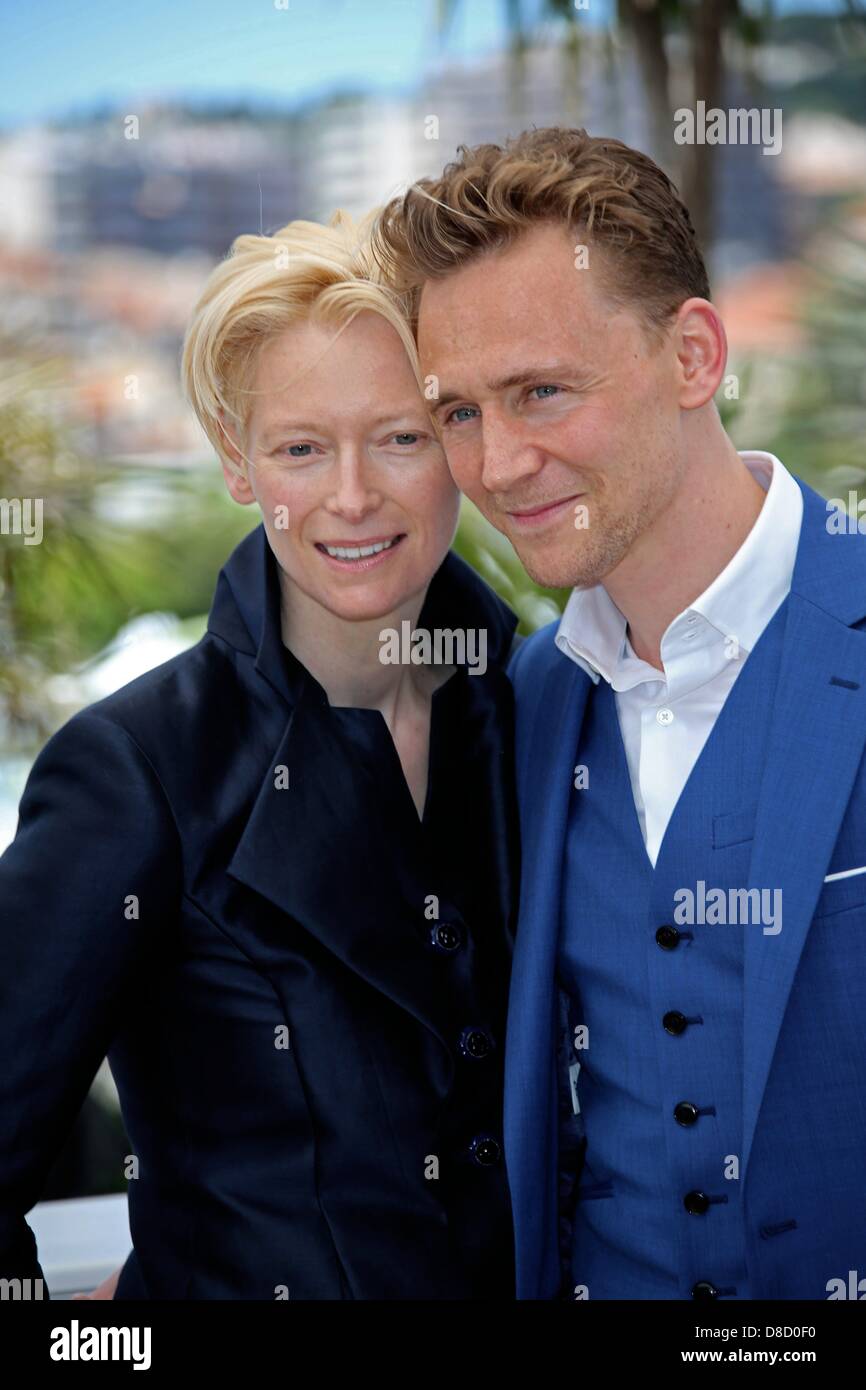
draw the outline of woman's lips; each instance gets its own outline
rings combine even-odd
[[[542,504],[537,507],[521,511],[508,511],[507,515],[517,528],[523,530],[538,529],[561,517],[565,510],[573,507],[574,503],[585,494],[578,493],[555,502]]]
[[[327,564],[337,571],[356,573],[366,572],[386,562],[400,547],[405,538],[405,532],[390,535],[353,540],[338,540],[315,543],[315,548]],[[373,554],[364,556],[341,556],[329,554],[324,545],[328,545],[331,549],[350,550],[354,551],[389,542],[385,548]]]

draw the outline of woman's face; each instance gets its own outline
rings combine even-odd
[[[243,443],[248,464],[246,480],[224,468],[227,485],[236,502],[258,502],[271,548],[286,577],[307,596],[337,616],[354,621],[384,617],[424,591],[450,546],[456,526],[459,499],[399,335],[381,315],[365,310],[342,330],[308,323],[292,327],[264,346],[258,359],[252,406]]]

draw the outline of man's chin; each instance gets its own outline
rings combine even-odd
[[[601,576],[587,572],[587,567],[578,563],[573,555],[560,556],[543,553],[540,547],[528,547],[515,544],[513,538],[509,538],[522,565],[532,581],[538,586],[549,589],[589,588],[600,582]]]
[[[582,557],[575,555],[574,548],[564,544],[555,545],[552,536],[546,545],[538,537],[530,541],[525,535],[515,536],[513,528],[493,509],[483,511],[486,518],[510,543],[530,579],[539,587],[553,589],[590,588],[601,582],[605,572],[604,565],[587,563],[590,557],[585,553]],[[569,537],[575,533],[569,528]]]

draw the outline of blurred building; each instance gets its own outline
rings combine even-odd
[[[129,246],[168,255],[188,247],[218,258],[238,233],[281,224],[285,209],[299,206],[303,148],[297,137],[298,123],[288,117],[265,123],[248,119],[203,119],[183,110],[158,109],[129,114],[120,112],[66,129],[14,135],[0,152],[0,186],[12,207],[28,208],[28,216],[17,213],[3,230],[4,239],[70,253],[95,246]]]
[[[529,48],[517,60],[506,51],[471,61],[433,54],[423,83],[402,97],[350,92],[285,112],[153,106],[137,112],[104,112],[59,128],[26,129],[0,138],[0,331],[10,356],[28,351],[53,365],[45,400],[79,427],[81,444],[98,457],[206,456],[210,452],[179,392],[178,359],[185,323],[210,267],[242,232],[272,232],[294,217],[326,220],[337,207],[359,216],[421,176],[438,173],[461,145],[501,140],[530,126],[582,125],[644,149],[669,168],[672,149],[653,148],[653,124],[634,47],[603,31],[583,31],[578,49],[552,43]],[[789,268],[815,229],[823,200],[864,185],[863,129],[785,101],[784,152],[768,158],[757,145],[715,146],[717,239],[711,255],[714,287],[742,280],[740,320],[763,334],[768,315],[778,338],[779,303],[797,302],[801,288]],[[760,96],[745,62],[729,62],[725,107],[774,104],[772,81],[781,59],[769,52]],[[688,104],[686,56],[675,37],[670,44],[672,105]],[[822,59],[807,48],[792,46],[781,50],[787,76],[809,76]],[[779,264],[771,303],[758,313],[756,267]]]
[[[368,94],[346,95],[315,103],[294,114],[242,112],[202,114],[180,108],[153,108],[136,114],[118,111],[63,130],[25,131],[0,142],[0,192],[9,211],[0,229],[3,241],[69,253],[100,246],[133,247],[167,255],[188,248],[219,258],[238,233],[274,229],[298,215],[322,221],[340,206],[358,216],[419,176],[438,172],[461,143],[497,142],[532,125],[574,124],[627,141],[665,162],[668,152],[652,148],[651,122],[635,51],[631,45],[594,30],[585,34],[577,51],[555,43],[528,49],[518,63],[506,51],[473,62],[433,61],[423,85],[404,99]],[[757,260],[785,252],[786,203],[793,195],[779,180],[775,161],[755,146],[717,146],[719,241],[735,243],[737,255]],[[732,71],[725,106],[753,105],[743,79]]]

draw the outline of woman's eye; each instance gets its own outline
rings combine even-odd
[[[446,418],[446,423],[463,423],[472,418],[476,417],[478,413],[476,407],[456,407]]]
[[[419,438],[418,434],[411,432],[403,432],[394,436],[394,441],[401,445],[410,445],[416,443]]]
[[[308,444],[294,444],[287,447],[285,451],[290,457],[297,458],[302,458],[309,457],[312,446]]]

